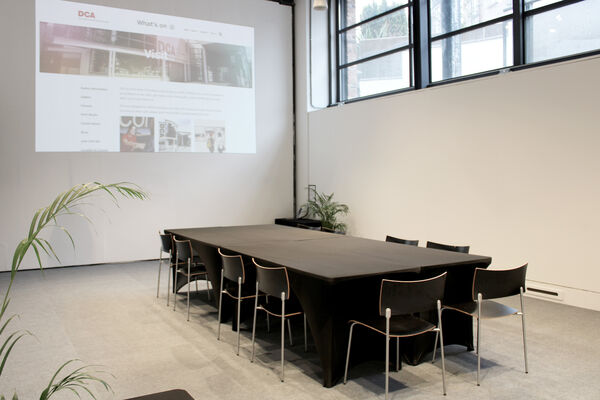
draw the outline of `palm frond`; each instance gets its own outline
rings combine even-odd
[[[0,350],[0,357],[2,357],[2,361],[0,364],[0,376],[3,371],[9,356],[14,347],[17,343],[21,339],[26,336],[31,335],[31,333],[27,331],[18,331],[14,332],[6,338]]]
[[[94,366],[86,365],[80,367],[68,373],[62,379],[58,380],[56,379],[66,367],[71,363],[81,361],[73,359],[62,364],[53,375],[48,385],[42,392],[40,396],[40,400],[48,400],[56,393],[67,389],[79,397],[81,397],[81,391],[89,394],[93,399],[97,399],[95,395],[87,386],[92,382],[100,383],[106,391],[113,393],[111,386],[103,379],[95,375],[104,372],[93,370]]]
[[[337,221],[338,215],[347,215],[349,211],[349,207],[345,204],[340,203],[333,200],[334,193],[328,194],[324,193],[320,193],[315,190],[314,192],[314,199],[308,201],[306,205],[311,214],[319,219],[323,227],[332,229],[338,232],[346,232],[346,224]]]
[[[74,215],[82,217],[91,222],[91,220],[82,213],[73,211],[74,207],[86,205],[85,199],[99,193],[107,193],[112,201],[118,206],[118,197],[143,200],[148,198],[148,194],[137,185],[127,182],[121,182],[103,185],[100,181],[76,185],[58,195],[47,207],[38,209],[34,214],[28,229],[27,237],[23,239],[17,244],[12,259],[10,280],[5,292],[0,312],[1,335],[13,319],[14,315],[2,322],[10,302],[10,292],[14,282],[16,274],[30,249],[32,248],[39,266],[43,268],[40,250],[50,257],[60,261],[51,244],[45,239],[39,236],[46,227],[56,227],[64,232],[75,249],[75,242],[69,231],[64,227],[58,224],[57,217],[68,215]],[[62,365],[58,370],[43,393],[41,399],[47,399],[54,393],[61,390],[68,390],[80,396],[80,392],[85,392],[95,398],[92,392],[85,386],[89,383],[94,382],[100,382],[106,390],[110,390],[110,386],[103,380],[88,372],[89,366],[81,367],[70,373],[58,383],[53,383],[57,376],[67,365],[75,360],[71,360]],[[1,377],[9,356],[14,347],[24,336],[31,335],[28,331],[16,331],[6,337],[0,348],[0,377]],[[17,400],[16,392],[12,400]],[[0,396],[0,400],[4,400],[4,396]]]

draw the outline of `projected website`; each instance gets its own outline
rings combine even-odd
[[[43,152],[97,151],[112,152],[172,152],[251,153],[256,152],[253,28],[240,26],[55,0],[36,0],[37,55],[36,62],[36,151]]]

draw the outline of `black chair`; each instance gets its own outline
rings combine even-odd
[[[526,338],[525,317],[523,294],[525,291],[525,284],[527,264],[517,268],[504,270],[489,270],[480,268],[476,268],[473,279],[472,294],[472,301],[466,303],[451,305],[444,305],[443,309],[457,311],[471,316],[477,318],[477,334],[476,343],[477,365],[477,385],[480,386],[480,358],[481,320],[502,317],[512,315],[520,315],[522,319],[522,329],[525,367],[525,373],[528,373]],[[520,295],[520,303],[521,309],[519,310],[491,300],[516,295]],[[434,354],[437,347],[437,340],[434,349]]]
[[[222,264],[220,283],[221,290],[219,296],[218,321],[217,340],[220,340],[221,317],[222,305],[222,296],[225,294],[237,301],[237,349],[236,354],[239,355],[240,343],[240,324],[241,304],[242,300],[253,298],[256,296],[251,287],[246,286],[246,270],[242,256],[238,254],[224,254],[223,250],[219,247],[218,252],[221,256]],[[229,287],[225,285],[225,279],[236,284]],[[267,323],[269,326],[269,320],[267,315]]]
[[[175,257],[176,261],[176,270],[174,286],[175,292],[176,293],[178,285],[178,277],[180,274],[187,278],[187,283],[188,287],[187,294],[187,319],[189,322],[190,308],[190,283],[192,280],[196,281],[196,290],[197,288],[197,279],[205,279],[207,284],[207,293],[209,301],[210,299],[210,292],[206,268],[199,258],[193,256],[193,250],[190,240],[179,240],[174,237],[173,240],[175,244],[176,253]],[[177,302],[175,299],[173,311],[175,311]],[[183,267],[179,268],[180,261],[183,263]]]
[[[429,279],[411,281],[401,281],[382,279],[379,302],[379,314],[381,318],[363,321],[351,320],[344,377],[344,385],[347,380],[348,368],[352,338],[353,328],[357,325],[365,327],[385,336],[386,340],[385,359],[385,398],[388,399],[389,385],[389,345],[390,337],[395,337],[397,341],[396,352],[396,368],[399,369],[399,339],[424,334],[430,332],[436,332],[436,344],[439,336],[443,346],[443,339],[441,313],[441,300],[444,295],[445,284],[447,272]],[[418,317],[415,313],[430,311],[437,308],[437,325]],[[443,349],[441,353],[442,363],[443,394],[446,395],[445,374],[445,362]]]
[[[457,246],[444,244],[428,241],[426,245],[427,248],[431,248],[436,249],[450,251],[464,253],[469,253],[470,247],[468,246]]]
[[[396,243],[414,246],[418,246],[419,240],[408,240],[395,237],[387,235],[385,241],[388,242]]]
[[[159,293],[161,273],[164,253],[169,253],[169,273],[167,289],[167,307],[169,304],[169,295],[171,276],[172,270],[175,266],[175,263],[173,263],[173,238],[171,234],[162,234],[159,230],[159,235],[161,240],[161,244],[159,256],[158,278],[157,287],[157,298],[159,297]]]
[[[289,283],[289,279],[286,267],[276,266],[268,266],[259,265],[257,261],[253,258],[252,260],[256,267],[256,291],[252,335],[252,349],[251,362],[254,362],[255,346],[256,316],[256,311],[261,310],[273,316],[281,318],[281,373],[280,378],[283,383],[284,379],[284,359],[285,323],[287,317],[288,330],[289,332],[290,345],[293,345],[291,328],[289,318],[298,315],[303,315],[304,319],[304,341],[305,351],[307,351],[307,333],[306,316],[301,309],[296,298],[292,297]],[[276,301],[262,305],[258,305],[258,296],[261,292],[269,296],[282,299],[280,304]]]

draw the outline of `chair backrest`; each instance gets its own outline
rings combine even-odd
[[[447,273],[445,272],[440,275],[428,279],[412,281],[402,281],[382,279],[380,293],[379,310],[380,316],[385,316],[385,309],[390,307],[392,315],[404,315],[418,312],[431,310],[437,308],[437,301],[443,299]]]
[[[159,234],[161,241],[161,248],[163,252],[170,253],[172,249],[172,239],[173,241],[172,235],[168,233],[162,234],[161,234],[159,230]]]
[[[428,241],[426,247],[429,248],[437,249],[456,252],[465,253],[469,253],[470,247],[468,246],[456,246],[443,244],[434,242]]]
[[[221,256],[223,272],[223,276],[227,279],[233,281],[237,283],[239,277],[243,278],[242,279],[242,283],[245,283],[245,277],[246,279],[244,264],[242,256],[238,254],[225,254],[225,251],[218,247],[218,252]]]
[[[387,235],[385,241],[388,242],[397,243],[414,246],[418,246],[419,240],[408,240],[395,237]]]
[[[187,259],[191,261],[192,257],[192,240],[180,240],[173,236],[173,242],[175,242],[175,253],[178,260],[187,262]]]
[[[261,265],[253,258],[253,262],[256,266],[256,274],[259,291],[263,292],[270,296],[273,296],[277,298],[281,298],[281,293],[284,292],[286,300],[290,298],[290,292],[289,279],[286,267],[269,267]]]
[[[491,299],[505,297],[515,295],[520,293],[520,286],[525,290],[525,286],[526,272],[528,264],[525,264],[519,267],[513,269],[499,270],[492,270],[476,268],[473,280],[473,300],[476,300],[478,293],[481,293],[483,299]]]
[[[182,260],[187,262],[187,260],[192,258],[192,248],[190,240],[179,240],[173,236],[173,240],[175,244],[176,255],[177,259]]]

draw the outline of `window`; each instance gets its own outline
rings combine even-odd
[[[600,0],[588,0],[576,2],[549,0],[525,0],[525,20],[524,24],[525,40],[525,62],[531,63],[600,49]]]
[[[600,52],[600,0],[337,0],[335,40],[337,51],[335,69],[337,80],[337,101],[341,102],[413,88],[423,88],[432,84],[472,75],[477,76],[483,73],[492,73],[509,68],[542,62],[560,61],[567,57],[578,57]]]
[[[337,74],[339,85],[339,93],[338,98],[342,101],[408,88],[413,85],[412,64],[411,10],[413,2],[406,0],[348,0],[340,2],[337,34],[338,50]]]
[[[434,82],[501,68],[513,65],[513,0],[430,0],[430,25],[431,80]]]

